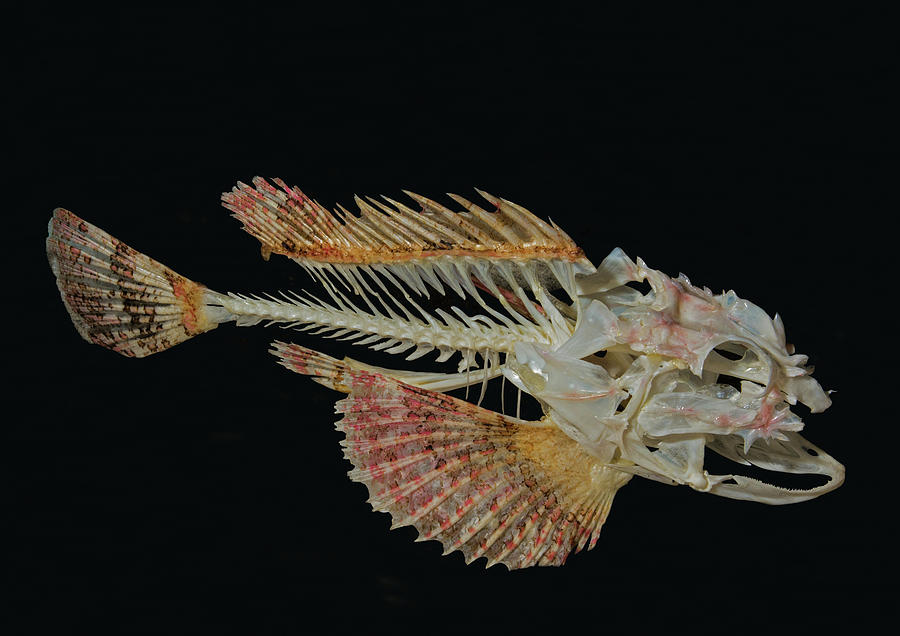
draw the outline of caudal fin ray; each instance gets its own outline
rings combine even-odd
[[[78,332],[84,339],[130,357],[141,357],[163,350],[215,327],[218,323],[204,305],[205,288],[132,248],[65,209],[57,208],[49,224],[46,245],[48,258],[63,302]]]

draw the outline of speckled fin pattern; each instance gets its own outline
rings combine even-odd
[[[532,258],[555,259],[572,262],[583,258],[584,254],[568,235],[554,224],[545,222],[521,206],[480,191],[492,211],[488,211],[458,195],[448,195],[465,209],[457,213],[432,200],[411,192],[405,192],[422,209],[415,211],[396,200],[355,197],[361,216],[356,216],[340,206],[333,212],[327,210],[295,187],[289,187],[281,179],[273,179],[278,188],[257,176],[252,186],[239,182],[233,190],[222,195],[223,204],[243,225],[244,229],[262,243],[264,256],[274,253],[301,260],[337,263],[389,263],[446,256],[471,256],[489,258]]]
[[[65,209],[57,208],[50,221],[46,243],[47,255],[64,304],[79,334],[86,340],[131,357],[142,357],[168,348],[216,326],[207,316],[202,302],[205,288],[141,253]]]
[[[391,514],[394,527],[412,525],[419,531],[419,540],[438,540],[447,552],[461,550],[467,563],[485,556],[488,567],[501,562],[510,569],[561,565],[570,553],[594,547],[616,492],[631,476],[603,466],[557,428],[505,416],[451,396],[408,385],[391,378],[354,367],[351,360],[339,361],[301,346],[275,342],[272,351],[286,368],[312,377],[322,384],[350,395],[336,404],[336,411],[344,416],[335,426],[347,436],[342,444],[346,458],[354,465],[349,477],[368,486],[372,508]]]

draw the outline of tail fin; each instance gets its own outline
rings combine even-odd
[[[216,327],[218,322],[204,304],[205,287],[182,276],[66,210],[57,208],[49,224],[46,245],[48,258],[64,303],[76,328],[84,339],[130,357],[142,357],[164,350],[192,337]]]

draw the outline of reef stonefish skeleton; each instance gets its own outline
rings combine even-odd
[[[156,353],[229,321],[244,326],[266,323],[294,327],[415,360],[436,350],[436,362],[460,358],[455,374],[375,367],[349,358],[338,360],[298,345],[274,342],[271,350],[283,366],[348,395],[336,403],[345,456],[354,465],[349,477],[368,486],[372,508],[390,513],[394,527],[414,525],[422,539],[438,539],[448,551],[461,550],[467,562],[480,558],[512,568],[562,564],[571,552],[594,547],[616,492],[635,475],[727,497],[776,504],[804,501],[839,487],[844,478],[842,465],[798,434],[804,424],[789,408],[799,401],[816,414],[830,406],[830,399],[786,341],[782,322],[731,291],[715,295],[684,277],[671,278],[615,248],[596,268],[566,233],[518,205],[479,191],[484,207],[454,194],[460,212],[408,191],[418,210],[391,199],[357,198],[358,216],[341,207],[329,212],[298,189],[257,178],[222,195],[224,205],[262,245],[263,257],[280,253],[300,264],[325,291],[317,296],[304,291],[262,296],[218,293],[184,277],[65,210],[57,208],[50,222],[46,251],[64,303],[79,333],[87,340],[134,358]],[[737,474],[715,475],[704,469],[707,450],[747,467],[828,477],[827,483],[804,490],[787,489]],[[487,383],[501,377],[540,402],[544,416],[535,422],[480,407]],[[427,309],[433,295],[466,300],[478,313],[458,307]],[[475,386],[479,403],[447,395],[447,391]]]

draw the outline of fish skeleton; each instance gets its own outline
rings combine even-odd
[[[179,274],[62,208],[53,211],[46,250],[64,304],[82,338],[130,357],[151,355],[230,321],[240,326],[280,324],[415,360],[436,351],[436,362],[459,358],[455,373],[380,368],[349,358],[339,360],[298,345],[275,341],[271,351],[283,366],[347,395],[336,404],[345,457],[354,465],[348,476],[368,487],[372,509],[390,513],[394,527],[414,525],[421,539],[440,540],[446,553],[461,550],[467,563],[482,557],[510,568],[562,565],[570,553],[594,547],[616,492],[635,475],[725,497],[775,504],[804,501],[833,490],[843,482],[844,466],[798,434],[804,423],[789,409],[799,401],[815,414],[830,406],[830,398],[786,340],[782,321],[731,291],[716,295],[681,276],[671,278],[616,248],[596,267],[563,230],[514,203],[478,190],[485,208],[458,195],[448,195],[463,208],[456,212],[430,199],[406,191],[419,210],[395,200],[357,197],[358,215],[339,205],[332,212],[277,178],[274,185],[259,177],[222,195],[223,204],[260,243],[264,258],[280,253],[299,264],[324,290],[318,296],[305,291],[258,295],[216,292]],[[788,489],[738,474],[710,474],[704,467],[707,450],[742,465],[770,471],[819,475],[828,482],[803,490]],[[544,416],[534,422],[493,410],[480,406],[490,380],[508,381],[540,403]],[[446,392],[480,386],[477,404]],[[450,311],[429,304],[442,296]]]

